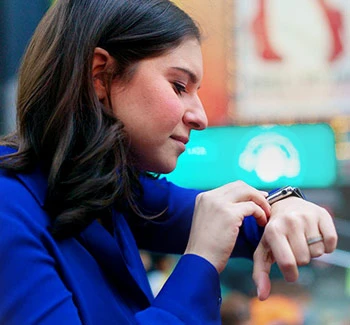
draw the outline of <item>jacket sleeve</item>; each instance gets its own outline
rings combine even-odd
[[[186,247],[190,231],[195,202],[196,197],[201,191],[192,189],[188,189],[177,186],[164,178],[160,179],[145,178],[141,179],[144,190],[144,195],[142,201],[142,210],[145,215],[152,216],[162,214],[152,220],[146,220],[142,218],[128,218],[129,224],[133,232],[139,247],[141,248],[164,253],[182,254]],[[253,217],[246,217],[241,228],[232,256],[235,257],[241,257],[252,258],[255,249],[258,244],[263,232],[263,228],[258,226]]]
[[[148,324],[151,319],[153,324],[158,325],[167,324],[171,325],[180,324],[198,324],[217,325],[221,324],[220,312],[221,300],[221,296],[219,276],[215,268],[206,260],[196,255],[183,255],[174,270],[155,299],[151,307],[137,314],[136,317],[140,324]]]

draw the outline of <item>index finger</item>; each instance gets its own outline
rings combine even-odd
[[[255,188],[242,181],[237,181],[230,183],[226,184],[214,190],[215,191],[219,191],[221,196],[225,196],[226,197],[234,202],[238,202],[245,201],[245,202],[252,201],[259,206],[260,206],[265,213],[267,217],[270,217],[271,211],[271,207],[266,198],[268,194],[266,191],[262,191]]]
[[[254,261],[253,268],[253,279],[255,284],[257,288],[257,295],[260,300],[266,300],[270,294],[271,288],[271,284],[269,276],[272,265],[274,261],[271,254],[270,250],[268,248],[264,248],[262,243],[260,242],[255,252],[253,257]]]

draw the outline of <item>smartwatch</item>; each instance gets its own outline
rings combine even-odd
[[[273,190],[270,192],[267,198],[267,202],[268,200],[269,204],[272,204],[278,201],[286,198],[292,196],[298,197],[304,199],[306,198],[299,188],[290,186],[286,186],[281,188]]]

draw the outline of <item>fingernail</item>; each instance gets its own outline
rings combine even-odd
[[[257,289],[257,295],[259,298],[260,295],[260,291],[258,287]]]

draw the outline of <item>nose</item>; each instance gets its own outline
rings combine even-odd
[[[189,107],[185,112],[183,119],[184,123],[190,127],[192,129],[198,130],[202,130],[206,128],[208,125],[208,119],[201,101],[198,96],[195,97],[193,101],[192,101],[188,107]]]

